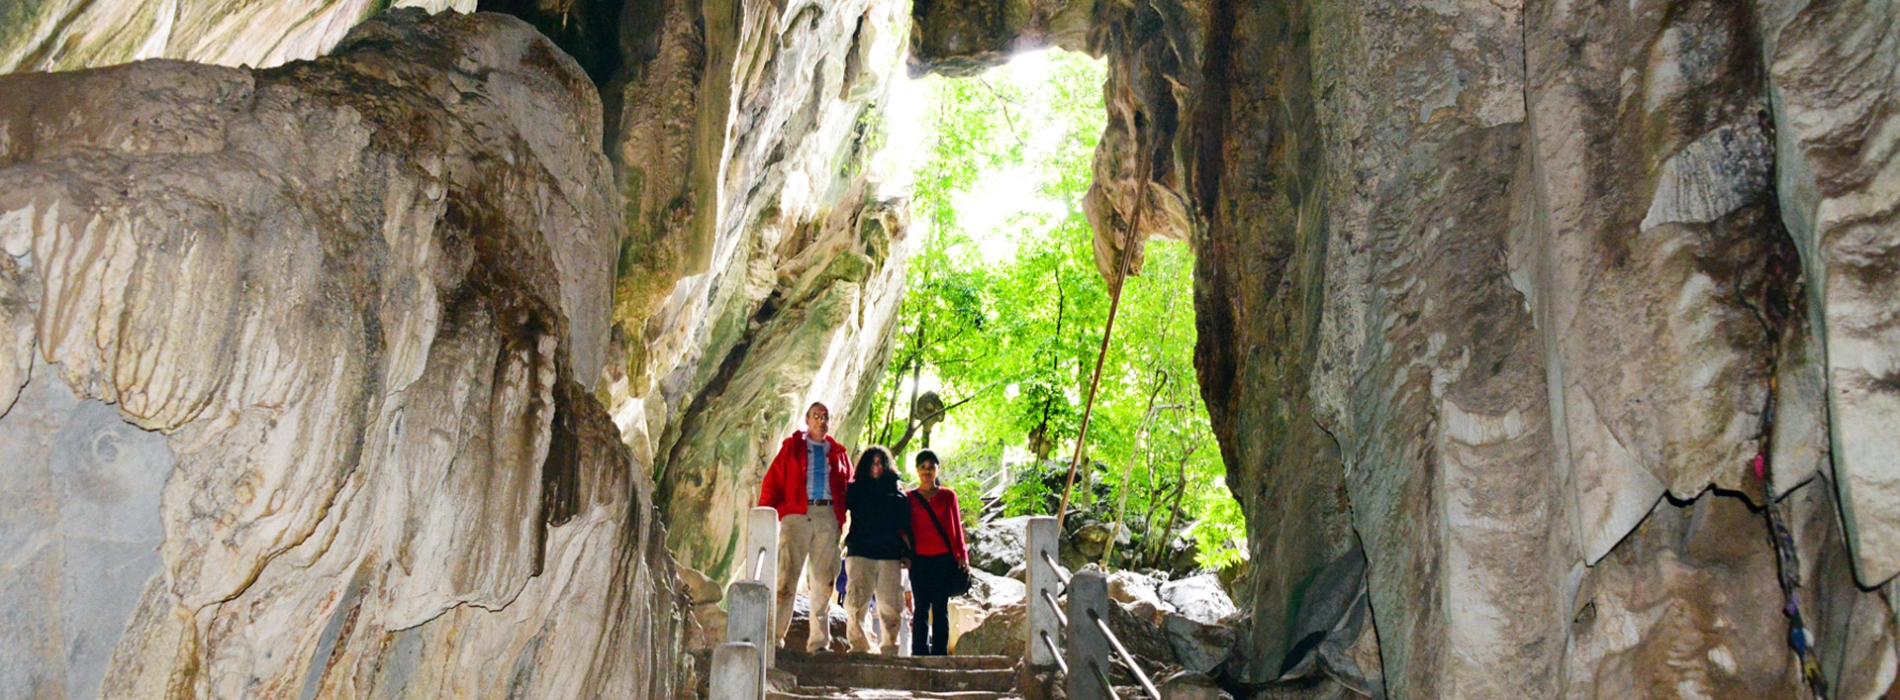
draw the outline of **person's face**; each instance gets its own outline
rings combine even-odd
[[[807,412],[806,419],[808,437],[815,440],[823,437],[827,434],[829,419],[829,413],[826,407],[821,404],[812,406]]]
[[[880,454],[873,454],[872,461],[871,476],[874,478],[881,478],[889,468],[884,457]]]
[[[937,466],[936,462],[927,460],[919,463],[916,467],[916,471],[920,482],[934,484],[937,471]]]

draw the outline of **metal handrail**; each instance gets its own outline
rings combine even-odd
[[[1059,646],[1050,636],[1046,631],[1040,633],[1041,639],[1050,650],[1053,658],[1061,672],[1065,675],[1069,674],[1069,669],[1067,663],[1062,657],[1061,650]]]
[[[1065,573],[1051,550],[1060,539],[1061,518],[1035,518],[1030,522],[1028,532],[1028,562],[1033,566],[1037,557],[1051,569],[1055,582],[1046,581],[1038,573],[1026,578],[1035,583],[1033,596],[1049,607],[1060,627],[1050,628],[1049,620],[1038,614],[1029,615],[1032,632],[1025,651],[1038,653],[1034,647],[1039,641],[1047,649],[1053,662],[1077,692],[1086,692],[1088,680],[1076,673],[1091,673],[1109,698],[1121,699],[1108,673],[1109,664],[1116,663],[1124,664],[1138,681],[1142,692],[1156,700],[1163,698],[1160,691],[1100,612],[1104,603],[1114,604],[1101,588],[1105,585],[1101,575],[1082,576]],[[1065,588],[1069,594],[1069,606],[1082,611],[1107,641],[1114,654],[1106,654],[1090,637],[1076,638],[1074,634],[1094,634],[1081,627],[1070,627],[1072,621],[1080,625],[1082,620],[1071,620],[1059,598]],[[1069,647],[1086,638],[1089,649],[1086,654],[1071,648],[1076,657],[1070,660],[1064,650],[1059,629],[1069,631]],[[1085,663],[1089,669],[1071,668],[1071,661]]]
[[[761,546],[754,557],[753,572],[752,580],[765,581],[762,577],[762,570],[767,549]]]
[[[1044,589],[1041,593],[1042,598],[1049,604],[1058,621],[1062,626],[1067,627],[1068,623],[1068,619],[1062,611],[1060,606],[1051,592]]]
[[[1090,668],[1111,700],[1121,700],[1113,685],[1103,669],[1097,664],[1092,659],[1089,663]],[[1154,697],[1158,698],[1160,697],[1157,693]]]
[[[1050,567],[1052,571],[1060,582],[1065,586],[1069,584],[1071,577],[1064,575],[1056,561],[1047,551],[1040,553],[1041,557]]]
[[[1159,700],[1163,696],[1115,633],[1099,615],[1089,609],[1089,618],[1102,633],[1119,656],[1118,660],[1130,670],[1148,695]],[[1052,593],[1046,589],[1040,592],[1042,600],[1047,603],[1061,625],[1066,628],[1070,622]],[[1041,639],[1049,647],[1058,666],[1065,676],[1071,672],[1062,657],[1062,650],[1044,632]],[[1111,698],[1118,698],[1110,682],[1092,661],[1091,665]]]
[[[1089,617],[1105,636],[1115,651],[1120,655],[1123,662],[1135,676],[1145,691],[1152,697],[1158,699],[1162,697],[1160,693],[1146,674],[1138,666],[1133,655],[1128,651],[1104,620],[1091,609],[1088,613]]]

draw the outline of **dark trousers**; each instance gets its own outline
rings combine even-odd
[[[914,603],[914,610],[911,628],[912,656],[947,655],[950,630],[948,607],[949,594],[944,583],[950,573],[958,568],[955,557],[943,555],[913,557],[911,569],[911,579]]]

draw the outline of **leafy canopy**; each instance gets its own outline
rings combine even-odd
[[[914,228],[923,240],[908,262],[908,284],[889,366],[875,400],[867,439],[907,453],[927,444],[944,458],[944,476],[963,493],[987,491],[1000,481],[1006,515],[1054,512],[1074,443],[1111,299],[1092,259],[1092,232],[1082,209],[1096,143],[1104,128],[1103,65],[1078,54],[1054,51],[1023,57],[974,79],[925,78],[927,134],[912,193]],[[1224,470],[1194,378],[1193,253],[1183,242],[1149,242],[1145,270],[1127,284],[1090,426],[1086,475],[1078,478],[1075,501],[1106,522],[1125,522],[1122,565],[1152,565],[1180,529],[1199,543],[1201,566],[1229,566],[1245,555],[1240,512],[1223,483]],[[979,498],[965,497],[968,508],[982,507]]]

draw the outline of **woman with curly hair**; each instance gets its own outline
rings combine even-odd
[[[894,657],[898,652],[897,640],[902,612],[901,562],[910,554],[910,514],[905,495],[898,488],[899,481],[890,452],[879,445],[863,449],[858,459],[853,479],[847,488],[845,501],[851,525],[844,541],[847,548],[845,606],[848,615],[847,636],[853,651],[870,651],[870,646],[862,624],[867,607],[874,595],[881,628],[879,637],[880,653]]]

